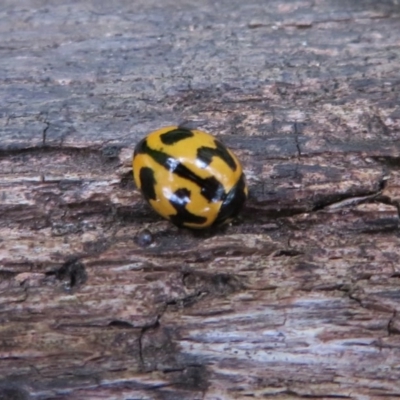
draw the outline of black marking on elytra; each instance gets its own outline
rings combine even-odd
[[[156,199],[155,187],[156,181],[154,177],[154,172],[151,168],[147,167],[142,167],[140,170],[139,174],[139,178],[141,185],[141,190],[146,200],[156,200]]]
[[[171,162],[169,162],[169,159],[173,159],[165,153],[161,151],[155,150],[148,146],[147,141],[148,140],[144,139],[143,140],[139,142],[135,149],[135,156],[138,154],[145,154],[149,155],[152,159],[169,170],[171,170]]]
[[[217,202],[222,200],[226,195],[223,185],[214,177],[212,175],[211,177],[205,178],[202,180],[201,189],[201,194],[210,202]]]
[[[201,194],[210,202],[216,202],[222,200],[226,195],[222,184],[214,177],[202,178],[197,175],[187,167],[174,158],[161,151],[150,148],[145,140],[137,145],[137,154],[146,154],[169,171],[174,173],[178,176],[194,183],[201,188]]]
[[[194,136],[193,132],[187,129],[180,127],[178,127],[178,128],[162,134],[160,135],[160,139],[163,144],[168,145],[172,145],[180,141]]]
[[[191,191],[186,188],[180,188],[174,192],[170,199],[169,199],[171,203],[178,204],[181,206],[185,207],[190,201]]]
[[[134,150],[134,157],[138,156],[136,155],[139,154],[144,153],[143,148],[145,148],[147,146],[147,142],[145,137],[144,139],[140,140],[138,144],[136,146]]]
[[[237,169],[237,165],[234,159],[223,144],[217,140],[214,141],[216,148],[213,148],[204,146],[199,148],[197,152],[197,158],[201,161],[207,166],[212,162],[212,157],[218,157],[221,159],[234,171]]]
[[[182,226],[188,223],[199,224],[199,225],[203,224],[208,220],[204,217],[195,215],[190,212],[186,209],[186,206],[190,201],[191,192],[185,188],[181,188],[176,191],[173,194],[169,199],[170,202],[177,212],[175,215],[170,215],[169,218],[171,222],[178,226]]]
[[[218,225],[223,223],[228,219],[236,217],[242,208],[246,200],[245,186],[245,181],[244,174],[242,174],[236,185],[230,190],[224,201],[221,206],[217,219],[214,221],[213,225]]]

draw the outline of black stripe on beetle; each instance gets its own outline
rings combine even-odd
[[[175,206],[178,207],[185,207],[190,201],[191,192],[186,188],[181,188],[177,190],[169,197],[169,199],[170,203]]]
[[[182,178],[186,179],[194,183],[201,188],[201,195],[210,202],[217,202],[223,199],[226,195],[223,185],[214,177],[202,178],[198,176],[192,171],[184,165],[174,158],[161,151],[150,148],[147,144],[146,139],[137,146],[137,153],[149,155],[153,160],[171,172]]]
[[[212,157],[218,157],[221,159],[234,171],[238,168],[235,161],[222,143],[216,140],[215,141],[216,148],[206,147],[200,147],[197,152],[197,159],[201,161],[204,165],[203,169],[204,168],[209,165],[212,161]]]
[[[210,202],[216,202],[220,201],[225,198],[226,194],[223,185],[214,177],[213,176],[206,178],[202,179],[202,182],[197,184],[201,187],[201,194]]]
[[[141,150],[144,145],[146,146],[147,144],[146,139],[143,139],[139,141],[139,142],[136,146],[134,150],[134,154],[133,156],[134,158],[139,154],[144,152]]]
[[[183,128],[178,128],[162,134],[161,133],[160,138],[161,142],[166,145],[172,145],[180,141],[194,136],[193,132],[187,129]]]
[[[245,187],[246,189],[244,174],[242,174],[236,185],[231,189],[222,204],[217,218],[212,225],[218,225],[229,219],[236,217],[242,208],[246,200]]]
[[[142,167],[140,170],[139,174],[139,178],[141,185],[141,189],[145,198],[148,200],[156,200],[155,186],[157,182],[156,181],[154,177],[154,172],[151,168],[147,167]]]
[[[177,214],[169,216],[171,222],[178,226],[182,226],[187,223],[197,224],[201,225],[208,220],[204,217],[193,214],[186,209],[186,205],[190,202],[190,198],[191,192],[185,188],[181,188],[176,191],[173,194],[168,200],[177,212]]]

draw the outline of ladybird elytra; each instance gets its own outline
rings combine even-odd
[[[176,126],[167,126],[151,133],[139,142],[135,148],[133,159],[133,173],[136,186],[140,189],[148,203],[153,207],[156,212],[176,225],[199,229],[221,224],[229,221],[237,215],[245,202],[248,193],[244,175],[240,163],[234,154],[213,136],[203,131]]]

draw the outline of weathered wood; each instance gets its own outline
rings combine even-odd
[[[400,9],[396,1],[226,1],[188,1],[82,2],[3,1],[0,7],[0,350],[0,399],[235,399],[272,397],[276,399],[325,398],[371,399],[400,397],[399,236],[400,172],[400,77],[399,73]],[[242,159],[250,188],[249,202],[236,224],[209,232],[193,232],[177,229],[161,219],[144,204],[131,179],[131,154],[137,140],[153,129],[185,120],[219,136]],[[148,228],[153,242],[147,246],[140,236]]]

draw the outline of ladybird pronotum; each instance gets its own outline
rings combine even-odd
[[[156,212],[176,225],[191,228],[205,228],[228,222],[237,215],[243,206],[247,197],[247,187],[241,165],[235,155],[213,136],[203,131],[176,126],[170,126],[154,131],[138,143],[135,149],[133,159],[133,172],[136,185],[140,189],[148,203],[153,207]]]

